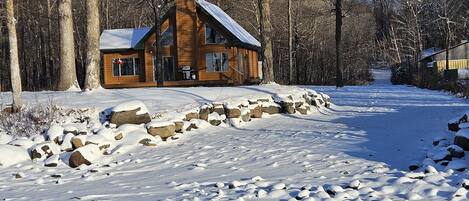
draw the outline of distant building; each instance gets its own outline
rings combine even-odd
[[[461,43],[453,47],[449,48],[449,69],[453,74],[457,74],[460,79],[464,79],[469,78],[469,41],[462,41]],[[424,67],[428,68],[436,73],[443,73],[446,69],[446,50],[441,50],[434,48],[429,48],[431,49],[424,50],[422,54],[420,62],[422,63]]]
[[[258,61],[258,53],[261,47],[261,43],[221,9],[215,5],[203,0],[175,0],[174,6],[163,16],[161,28],[162,62],[164,70],[164,79],[163,86],[179,86],[216,85],[258,83],[261,77],[261,68]],[[155,46],[159,44],[155,42],[155,28],[147,27],[148,28],[106,30],[102,33],[100,47],[103,57],[104,87],[109,88],[136,87],[148,87],[157,86],[155,59]]]

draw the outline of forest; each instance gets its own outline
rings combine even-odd
[[[404,63],[409,68],[417,69],[419,56],[424,49],[432,47],[446,48],[468,38],[469,24],[469,2],[457,0],[332,0],[269,0],[272,29],[271,35],[274,81],[280,84],[313,84],[332,85],[336,83],[337,69],[343,71],[343,81],[348,85],[365,84],[371,80],[370,68],[378,66],[391,66]],[[60,9],[59,2],[64,0],[14,0],[14,9],[18,42],[18,57],[23,90],[31,91],[46,90],[56,90],[61,67],[60,52]],[[98,0],[99,12],[100,32],[106,29],[148,27],[155,25],[155,12],[151,5],[159,0]],[[76,74],[79,85],[84,88],[86,76],[87,46],[86,34],[87,30],[87,0],[72,0],[72,11]],[[259,4],[264,0],[215,0],[210,2],[218,5],[258,39],[262,37],[260,26]],[[0,14],[1,19],[0,45],[0,91],[11,91],[8,33],[5,6],[1,1]],[[341,16],[341,35],[340,51],[337,51],[337,16]],[[343,60],[337,65],[338,57]],[[340,12],[336,12],[340,2]]]

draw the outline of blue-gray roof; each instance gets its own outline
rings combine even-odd
[[[151,28],[146,27],[144,28],[119,29],[106,30],[101,34],[100,41],[100,49],[103,50],[130,49],[137,49],[137,46],[142,39],[150,32]]]

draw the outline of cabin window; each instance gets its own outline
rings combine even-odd
[[[164,46],[172,46],[174,42],[173,41],[174,36],[173,33],[174,33],[173,30],[172,26],[171,26],[168,28],[162,33],[161,38],[161,45]],[[154,47],[158,47],[157,46],[156,40],[153,44]]]
[[[228,71],[228,55],[225,53],[207,53],[206,56],[206,71],[209,72],[224,72]]]
[[[206,44],[221,44],[226,43],[226,39],[218,32],[214,29],[208,25],[205,25],[205,32]]]
[[[138,58],[122,58],[124,59],[116,58],[118,59],[113,59],[113,75],[117,77],[122,76],[135,76],[140,74],[140,59]]]

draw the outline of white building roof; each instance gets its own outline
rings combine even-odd
[[[136,46],[151,29],[152,28],[144,27],[146,28],[124,29],[120,29],[104,30],[100,38],[100,49],[103,50],[129,49],[136,48]]]
[[[222,25],[242,42],[245,43],[258,47],[262,47],[259,41],[255,38],[241,26],[233,19],[220,8],[219,7],[204,0],[197,0],[198,5],[214,18]]]

